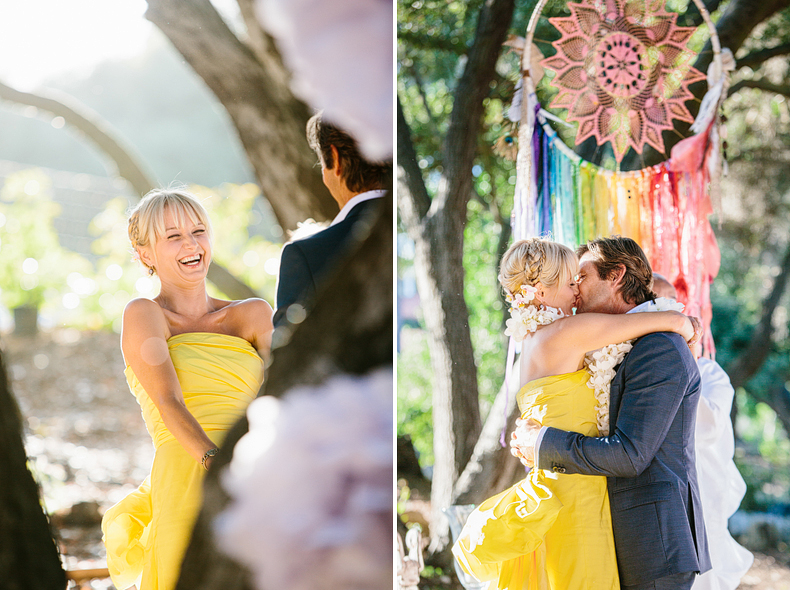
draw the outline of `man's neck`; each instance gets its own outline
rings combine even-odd
[[[636,304],[630,303],[620,300],[613,302],[612,309],[611,313],[620,314],[624,314],[636,307]]]
[[[352,192],[346,189],[344,190],[340,190],[334,191],[338,194],[332,194],[333,197],[338,204],[339,208],[342,210],[345,205],[361,192]]]

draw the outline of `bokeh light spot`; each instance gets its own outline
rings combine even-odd
[[[153,281],[147,277],[141,277],[136,281],[135,286],[136,291],[141,294],[145,294],[149,293],[154,289],[154,285]]]
[[[37,260],[33,258],[28,258],[23,261],[22,265],[22,269],[25,274],[34,274],[37,272],[39,265]]]
[[[33,196],[37,195],[40,189],[40,183],[35,180],[30,180],[25,184],[24,189],[25,194],[29,196]]]
[[[267,260],[264,264],[264,271],[268,274],[272,276],[277,276],[279,273],[280,260],[279,257],[274,257]]]
[[[75,293],[68,293],[63,296],[62,301],[63,306],[67,309],[76,309],[80,304],[80,297]]]
[[[107,267],[105,272],[107,277],[111,280],[115,281],[120,279],[123,275],[123,271],[122,267],[117,264],[112,264]]]
[[[258,263],[260,258],[257,252],[253,250],[248,250],[250,251],[245,252],[242,258],[245,265],[249,267],[255,267]]]

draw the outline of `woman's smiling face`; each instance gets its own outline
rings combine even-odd
[[[169,208],[164,212],[165,226],[164,235],[157,237],[152,249],[149,253],[153,261],[148,265],[154,267],[161,280],[177,280],[181,278],[192,280],[205,278],[211,259],[211,242],[207,229],[204,224],[188,215],[175,216]]]

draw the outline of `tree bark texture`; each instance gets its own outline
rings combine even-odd
[[[263,195],[271,205],[280,225],[285,229],[295,229],[297,223],[311,217],[320,220],[332,219],[339,209],[323,184],[316,162],[317,158],[306,142],[305,125],[312,113],[308,106],[294,97],[288,85],[288,76],[271,41],[254,19],[248,2],[241,4],[246,23],[250,31],[250,46],[243,44],[228,27],[208,0],[148,0],[146,17],[163,32],[227,110],[254,170]]]
[[[464,297],[463,234],[467,216],[466,209],[473,188],[472,171],[484,109],[483,100],[490,93],[489,83],[495,76],[495,66],[513,14],[514,0],[487,0],[480,10],[473,44],[469,50],[466,64],[453,95],[454,102],[443,150],[444,167],[436,195],[431,200],[425,188],[407,122],[398,103],[398,120],[399,208],[403,224],[415,244],[415,265],[418,289],[426,323],[434,377],[433,406],[434,452],[435,459],[431,495],[432,512],[431,549],[440,551],[449,542],[449,528],[441,510],[451,504],[455,481],[471,456],[481,430],[476,369],[469,327],[469,314]]]
[[[781,264],[779,273],[774,281],[773,287],[763,303],[762,315],[749,340],[749,345],[726,369],[734,389],[741,387],[758,372],[773,348],[773,320],[775,312],[783,296],[790,278],[790,245],[788,245]],[[777,409],[777,414],[781,410]]]
[[[0,555],[0,586],[7,590],[63,590],[66,586],[66,575],[61,565],[60,558],[47,515],[42,510],[39,488],[27,466],[27,455],[24,447],[22,420],[18,405],[10,388],[3,360],[0,354],[0,446],[3,450],[0,466]]]
[[[392,288],[393,232],[392,199],[382,199],[382,205],[376,215],[362,231],[357,244],[320,291],[315,307],[302,324],[278,327],[276,339],[281,345],[273,350],[271,363],[259,395],[281,397],[298,385],[319,385],[332,376],[343,373],[361,375],[380,367],[392,366],[393,357],[393,292]],[[230,431],[205,480],[203,504],[182,567],[177,590],[253,590],[249,572],[217,548],[212,529],[212,521],[228,505],[229,497],[219,484],[219,473],[230,462],[235,444],[250,429],[244,417]]]

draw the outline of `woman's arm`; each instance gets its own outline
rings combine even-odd
[[[553,324],[548,344],[555,343],[566,350],[570,348],[583,353],[601,348],[606,345],[618,343],[655,332],[676,332],[688,341],[694,337],[695,333],[694,325],[689,317],[674,311],[663,312],[646,312],[627,314],[584,313],[559,320]]]
[[[156,302],[146,299],[135,299],[128,304],[124,311],[121,338],[121,346],[125,362],[130,367],[158,410],[167,429],[196,462],[200,462],[206,452],[216,446],[207,435],[199,423],[186,407],[181,388],[167,347],[168,327],[161,309]]]

